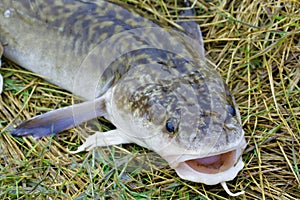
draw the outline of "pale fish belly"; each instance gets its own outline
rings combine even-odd
[[[152,22],[119,6],[103,1],[44,1],[40,2],[24,1],[9,1],[5,0],[0,3],[0,25],[0,40],[4,47],[4,55],[24,67],[42,75],[52,82],[90,101],[52,111],[25,121],[16,128],[11,134],[15,136],[24,136],[31,135],[38,138],[54,134],[73,127],[84,121],[105,115],[117,128],[108,132],[98,132],[88,138],[78,151],[89,150],[93,147],[130,143],[134,143],[153,150],[166,160],[182,179],[211,185],[221,183],[229,195],[238,195],[242,193],[231,194],[224,182],[234,179],[243,166],[241,155],[245,145],[244,133],[242,129],[240,115],[234,99],[216,70],[211,68],[206,64],[201,33],[196,23],[181,24],[187,33],[163,28]],[[183,13],[190,14],[190,10]]]

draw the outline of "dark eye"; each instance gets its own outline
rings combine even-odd
[[[236,112],[235,108],[231,105],[226,105],[226,108],[228,112],[232,117],[236,116]]]
[[[178,123],[176,118],[172,117],[168,119],[166,123],[166,127],[167,131],[171,133],[175,132],[176,128],[177,130]]]

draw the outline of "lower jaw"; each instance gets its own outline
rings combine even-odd
[[[203,173],[210,174],[214,174],[225,171],[232,167],[234,164],[236,160],[236,150],[233,150],[228,152],[216,155],[203,158],[194,159],[185,161],[186,164],[190,167],[196,171]]]

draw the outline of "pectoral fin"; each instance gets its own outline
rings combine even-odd
[[[84,143],[75,151],[69,151],[70,153],[75,154],[79,152],[86,151],[88,151],[95,147],[100,146],[98,147],[105,146],[116,145],[120,144],[131,143],[131,142],[128,138],[124,137],[124,134],[123,134],[117,129],[106,132],[97,132],[94,134],[88,137]]]
[[[71,128],[75,127],[81,123],[97,117],[102,116],[106,114],[105,107],[105,102],[104,98],[99,98],[94,100],[81,103],[48,112],[44,114],[37,116],[22,123],[14,130],[12,131],[11,135],[20,137],[22,136],[26,136],[30,135],[37,139],[46,136],[52,135]]]

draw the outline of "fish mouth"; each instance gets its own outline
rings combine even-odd
[[[236,154],[237,154],[236,150],[233,150],[228,152],[220,154],[202,158],[198,158],[184,161],[186,164],[194,170],[198,172],[209,174],[216,174],[222,172],[223,172],[229,169],[235,164],[236,160]]]
[[[243,169],[244,165],[242,158],[242,153],[246,146],[246,142],[244,137],[234,149],[232,148],[225,151],[214,154],[204,157],[184,157],[179,163],[178,161],[174,167],[177,174],[183,179],[191,181],[198,183],[203,183],[207,185],[213,185],[221,183],[222,186],[227,193],[231,196],[237,196],[244,193],[244,191],[239,192],[235,193],[231,193],[226,184],[226,182],[234,179],[237,175],[239,171]]]
[[[175,169],[177,173],[181,178],[195,182],[199,182],[204,183],[208,185],[214,185],[220,183],[226,192],[231,196],[238,196],[245,193],[242,191],[233,193],[229,190],[226,184],[226,181],[230,181],[236,177],[238,172],[243,168],[244,164],[241,157],[241,149],[237,149],[215,155],[206,157],[187,160],[180,163]]]
[[[209,185],[213,185],[224,182],[232,180],[236,177],[239,171],[243,168],[244,164],[242,160],[242,156],[241,156],[243,148],[237,148],[228,151],[213,155],[210,155],[206,157],[199,157],[183,160],[177,164],[174,168],[177,174],[183,179],[195,182],[202,183]]]

